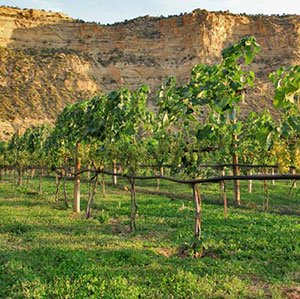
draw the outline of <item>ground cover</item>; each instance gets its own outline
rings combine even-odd
[[[84,213],[78,215],[73,213],[71,208],[65,208],[62,200],[54,204],[55,183],[53,179],[46,179],[44,185],[44,195],[41,197],[34,193],[38,185],[38,180],[30,181],[28,189],[14,187],[6,180],[0,184],[0,298],[7,298],[263,298],[267,297],[282,298],[300,296],[300,241],[299,198],[296,187],[287,197],[291,182],[276,182],[276,186],[269,186],[270,202],[269,212],[262,212],[261,206],[263,193],[262,182],[254,182],[252,195],[248,195],[246,182],[242,182],[242,200],[246,203],[240,208],[233,206],[231,184],[227,184],[229,201],[228,222],[225,226],[222,205],[215,204],[218,200],[218,184],[199,187],[204,198],[202,227],[205,237],[204,244],[205,248],[201,257],[193,258],[188,249],[193,233],[194,210],[193,203],[186,200],[173,200],[164,196],[137,193],[139,208],[137,220],[137,231],[129,234],[130,210],[130,199],[128,191],[108,186],[106,198],[101,197],[100,186],[93,211],[93,218],[88,221],[84,219]],[[189,188],[161,181],[160,189],[170,192],[192,194]],[[87,183],[82,183],[82,208],[86,207],[87,195]],[[144,183],[139,187],[155,190],[155,181]],[[70,199],[72,194],[72,183],[68,182],[67,189]]]

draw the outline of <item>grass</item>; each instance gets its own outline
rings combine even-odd
[[[53,179],[44,179],[44,194],[41,198],[32,191],[37,190],[38,180],[31,181],[28,188],[16,188],[6,180],[0,184],[0,298],[267,298],[296,298],[300,296],[300,230],[298,189],[293,190],[290,197],[286,196],[291,182],[276,182],[276,186],[270,186],[270,212],[261,212],[262,195],[262,182],[254,182],[253,188],[254,192],[250,196],[246,191],[246,183],[242,184],[243,208],[237,208],[231,202],[229,209],[227,226],[224,222],[223,206],[212,203],[218,201],[218,185],[206,185],[201,187],[204,200],[202,228],[207,237],[205,244],[206,248],[201,258],[192,258],[187,247],[193,234],[193,203],[185,200],[172,200],[163,196],[143,194],[137,194],[139,209],[137,221],[138,231],[129,233],[130,198],[127,191],[107,186],[107,197],[102,199],[100,189],[95,201],[92,220],[84,220],[84,211],[79,215],[64,207],[62,197],[58,204],[54,204],[55,183]],[[192,194],[189,188],[161,181],[161,190],[179,193]],[[82,183],[82,209],[86,207],[87,183]],[[151,189],[155,188],[155,182],[144,182],[141,187]],[[72,183],[68,182],[67,190],[70,198],[72,194]],[[232,191],[228,185],[228,198],[232,198]]]

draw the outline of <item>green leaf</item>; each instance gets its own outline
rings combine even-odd
[[[285,92],[281,90],[277,90],[279,89],[275,90],[273,101],[273,104],[275,108],[280,108],[285,106],[284,99],[285,101]]]
[[[291,132],[291,128],[288,124],[287,122],[283,122],[281,128],[281,132],[283,136],[283,137],[287,137],[289,136]]]
[[[254,58],[254,54],[255,56],[254,52],[250,51],[248,51],[244,54],[245,62],[246,64],[250,64],[253,60]]]
[[[197,123],[197,119],[191,114],[190,113],[187,117],[190,121],[195,123],[196,121]]]

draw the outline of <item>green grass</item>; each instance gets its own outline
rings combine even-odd
[[[200,188],[204,199],[202,228],[207,237],[205,244],[207,248],[201,258],[192,258],[187,248],[193,234],[193,203],[185,200],[174,200],[158,195],[137,194],[139,209],[137,221],[138,231],[129,233],[130,198],[127,191],[107,186],[107,198],[101,198],[100,185],[93,210],[93,218],[88,221],[84,219],[84,212],[80,215],[74,214],[71,208],[65,209],[62,197],[58,205],[54,203],[55,184],[53,178],[44,181],[44,193],[42,197],[26,191],[37,190],[38,180],[31,181],[28,189],[17,188],[7,181],[0,183],[0,298],[267,298],[283,298],[300,295],[300,229],[298,189],[293,190],[291,196],[286,196],[291,182],[276,182],[276,186],[270,186],[270,213],[261,211],[262,195],[262,182],[254,183],[253,194],[249,195],[246,191],[246,183],[242,184],[243,208],[236,208],[232,203],[232,191],[228,183],[229,210],[227,226],[224,222],[223,206],[211,203],[218,200],[218,185],[205,185]],[[161,189],[177,193],[192,194],[189,188],[161,181]],[[82,209],[86,207],[87,191],[87,183],[82,183]],[[151,189],[155,188],[155,182],[143,182],[142,187]],[[72,183],[68,182],[67,190],[70,198],[72,194]]]

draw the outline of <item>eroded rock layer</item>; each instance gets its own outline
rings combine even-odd
[[[281,66],[288,66],[300,63],[300,16],[252,16],[210,12],[203,10],[196,10],[189,14],[164,18],[143,17],[125,22],[107,26],[75,20],[61,13],[54,13],[36,10],[23,10],[0,6],[0,137],[11,133],[18,128],[24,128],[32,124],[53,120],[65,105],[86,98],[124,86],[133,89],[143,83],[150,85],[153,93],[165,78],[176,75],[180,80],[186,80],[193,65],[200,63],[212,64],[220,61],[220,53],[223,48],[238,41],[246,35],[254,35],[262,48],[251,67],[257,74],[256,87],[247,98],[247,102],[242,107],[242,112],[251,110],[260,111],[264,109],[272,109],[272,92],[267,75]]]

